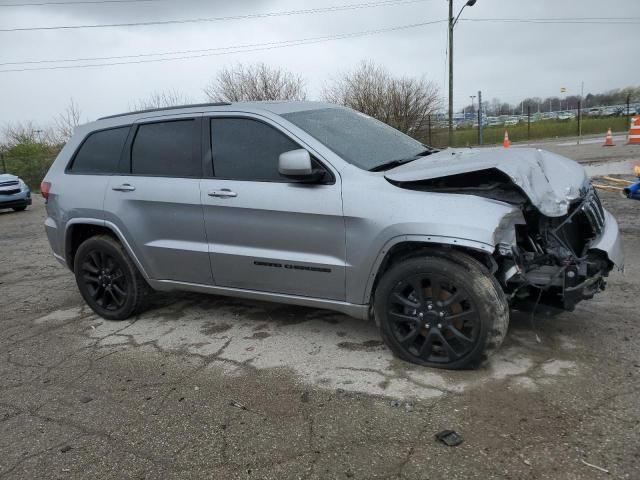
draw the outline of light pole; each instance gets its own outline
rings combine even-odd
[[[474,103],[475,95],[470,95],[472,110],[471,109],[472,119],[473,117],[474,110],[475,108]],[[466,121],[466,114],[465,116],[465,123]]]
[[[449,91],[448,122],[449,146],[451,147],[453,143],[453,34],[454,28],[462,12],[466,6],[474,6],[477,0],[468,0],[454,19],[453,12],[453,0],[449,0],[449,82]]]

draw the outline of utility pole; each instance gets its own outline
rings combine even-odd
[[[449,147],[453,147],[453,29],[454,25],[453,10],[453,0],[449,0],[449,12],[448,21],[449,28],[448,32],[449,42],[448,48],[449,48],[449,85],[448,124],[448,143]]]
[[[478,144],[481,145],[483,144],[482,125],[482,92],[478,90],[478,96],[479,100],[478,107]]]
[[[578,105],[578,138],[579,136],[577,143],[580,144],[582,129],[582,122],[581,117],[582,103],[584,95],[584,81],[582,81],[581,84],[581,91],[579,100]]]
[[[531,122],[531,108],[530,104],[528,104],[527,109],[527,121],[528,119],[527,126],[527,137],[529,141],[531,137],[532,136],[530,136]]]
[[[578,141],[578,145],[580,142],[580,140],[582,128],[581,116],[582,102],[582,98],[580,98],[578,102],[578,118],[577,116],[578,122],[578,137],[579,135]]]
[[[453,146],[453,34],[455,25],[465,7],[475,5],[477,0],[467,0],[454,20],[453,9],[453,0],[449,0],[448,31],[449,43],[448,47],[449,55],[449,86],[448,125],[449,148]]]
[[[2,173],[8,173],[6,167],[4,156],[4,155],[5,154],[0,152],[0,160],[2,164]]]
[[[630,116],[630,94],[628,94],[626,100],[626,109],[627,113],[626,115],[628,119]]]

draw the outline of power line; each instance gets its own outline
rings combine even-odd
[[[239,15],[222,17],[208,17],[178,20],[172,20],[141,22],[134,22],[102,24],[66,25],[38,27],[21,27],[4,29],[0,29],[0,32],[42,31],[59,30],[94,29],[101,28],[130,27],[139,27],[160,25],[214,22],[263,18],[285,16],[325,13],[388,6],[396,6],[429,1],[431,0],[382,0],[382,1],[340,5],[326,7],[307,9]]]
[[[216,47],[201,49],[194,49],[159,52],[112,56],[75,58],[63,59],[41,60],[6,62],[0,63],[0,66],[17,65],[41,64],[50,63],[60,63],[90,61],[97,61],[138,58],[159,56],[191,54],[222,51],[235,50],[243,51],[243,49],[248,48],[272,46],[287,46],[292,43],[312,41],[320,41],[338,39],[345,35],[352,35],[352,33],[314,37],[310,37],[294,40],[285,40],[273,42],[266,42],[220,47]],[[379,29],[375,31],[356,32],[353,35],[360,34],[378,33]]]
[[[85,1],[72,1],[50,2],[42,2],[22,3],[4,4],[0,4],[0,7],[13,7],[36,6],[45,6],[68,5],[84,5],[82,4],[91,5],[100,4],[123,3],[143,3],[165,1],[169,0],[87,0]]]
[[[640,17],[593,17],[589,18],[571,17],[559,18],[471,18],[466,18],[460,19],[460,21],[471,22],[511,23],[528,23],[551,24],[626,24],[635,24],[640,23]]]
[[[80,68],[86,68],[132,64],[153,63],[205,57],[269,50],[295,46],[319,43],[330,41],[364,36],[414,28],[446,22],[446,20],[431,21],[397,26],[380,29],[356,32],[320,37],[312,37],[301,39],[240,46],[219,47],[214,49],[209,49],[203,50],[208,53],[200,53],[196,55],[187,55],[168,58],[161,58],[91,64],[47,66],[28,68],[17,68],[0,70],[0,73],[32,71],[69,69]],[[168,55],[172,53],[158,53],[156,54],[140,54],[143,55]],[[183,51],[191,53],[199,52],[202,50],[193,50],[191,51]],[[122,58],[130,58],[133,56],[122,56]]]

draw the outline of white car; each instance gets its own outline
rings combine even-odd
[[[559,112],[557,118],[559,120],[571,120],[576,118],[574,117],[576,117],[574,113],[569,111],[561,111],[563,112]]]

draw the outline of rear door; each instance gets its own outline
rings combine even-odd
[[[121,173],[112,177],[105,196],[106,220],[114,223],[129,243],[149,276],[156,280],[168,280],[201,284],[212,284],[200,194],[200,181],[202,177],[201,134],[201,117],[190,115],[166,119],[141,121],[135,124],[129,136],[121,161]]]
[[[246,116],[218,116],[204,120],[204,149],[213,152],[213,178],[202,181],[202,197],[211,264],[216,285],[221,286],[339,300],[345,299],[345,226],[342,211],[340,176],[327,165],[315,158],[316,166],[326,169],[325,182],[316,184],[294,183],[278,174],[278,157],[283,152],[304,147],[283,129],[262,119]]]

